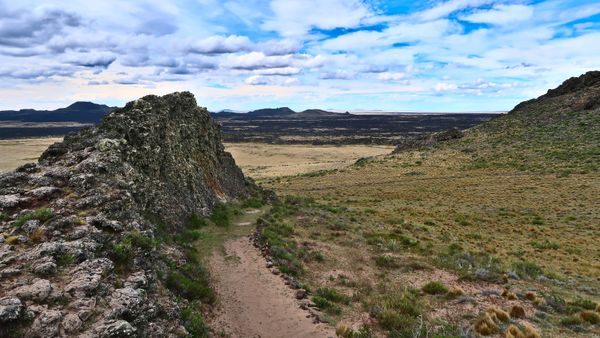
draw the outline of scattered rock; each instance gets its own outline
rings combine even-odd
[[[295,296],[298,300],[306,298],[307,294],[306,290],[302,289],[298,289],[300,290],[296,290]]]
[[[128,322],[124,320],[118,320],[116,321],[108,322],[102,326],[98,327],[97,332],[100,332],[100,338],[118,338],[133,337],[136,331],[134,327]]]
[[[22,303],[19,298],[13,297],[6,297],[0,299],[0,323],[8,323],[19,319],[23,313],[24,307]]]

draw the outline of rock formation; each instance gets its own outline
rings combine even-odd
[[[186,335],[181,320],[181,305],[172,292],[165,287],[165,277],[170,269],[186,263],[186,257],[174,243],[156,240],[160,231],[173,236],[192,215],[208,215],[217,203],[245,198],[253,187],[243,176],[230,154],[225,152],[221,142],[219,126],[213,122],[206,110],[198,107],[192,94],[183,92],[162,96],[147,96],[132,102],[106,116],[102,124],[65,137],[64,141],[50,146],[36,164],[28,164],[0,177],[0,336],[56,337],[61,336],[106,337],[146,336],[158,337]]]

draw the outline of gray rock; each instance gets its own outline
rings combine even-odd
[[[96,305],[96,300],[93,298],[80,298],[75,300],[67,306],[68,310],[73,312],[83,321],[87,321],[93,313],[94,309]]]
[[[124,320],[118,320],[116,321],[110,321],[105,324],[98,327],[96,331],[100,333],[100,338],[117,338],[132,337],[135,335],[136,329],[128,322]]]
[[[34,337],[46,338],[55,337],[59,336],[59,329],[62,317],[60,311],[54,310],[45,310],[40,313],[35,319],[30,329],[30,334]]]
[[[62,326],[63,330],[67,333],[74,333],[80,330],[83,324],[82,320],[81,320],[77,314],[70,313],[66,315],[65,316],[62,321]]]
[[[0,278],[4,278],[20,274],[21,272],[22,271],[18,268],[14,267],[9,267],[11,268],[6,268],[0,271]]]
[[[22,315],[24,308],[23,304],[18,298],[14,297],[6,297],[0,299],[0,323],[7,323],[18,320]]]
[[[45,257],[35,261],[32,265],[32,270],[35,274],[42,275],[52,275],[56,273],[57,269],[57,265],[52,257]]]
[[[104,274],[113,269],[113,264],[109,259],[103,258],[98,259],[89,260],[82,263],[73,269],[71,273],[72,278],[68,285],[65,287],[65,291],[73,295],[80,296],[86,295],[97,288]]]
[[[0,195],[0,209],[8,209],[13,208],[26,202],[30,199],[23,197],[22,197],[16,194],[13,194],[9,195]]]
[[[29,191],[29,194],[37,199],[46,199],[58,194],[61,193],[61,189],[56,187],[48,186],[44,186],[46,187],[41,187],[33,189],[34,190]]]
[[[21,227],[22,230],[29,234],[33,232],[35,230],[40,227],[41,224],[39,220],[33,219],[35,220],[29,220],[24,223]]]
[[[143,291],[138,289],[134,289],[130,287],[126,287],[124,288],[115,290],[112,294],[109,303],[111,310],[110,318],[121,318],[126,316],[130,318],[139,316],[143,305],[145,301],[145,295]]]
[[[296,299],[302,299],[306,298],[307,294],[306,290],[302,289],[300,289],[296,291],[295,295]]]
[[[21,299],[37,301],[39,302],[44,301],[49,298],[52,294],[54,288],[50,282],[45,279],[36,279],[32,284],[19,287],[10,292]]]

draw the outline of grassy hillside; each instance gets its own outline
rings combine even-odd
[[[265,236],[276,248],[278,263],[298,276],[313,293],[313,300],[347,336],[353,336],[364,323],[374,335],[395,337],[430,336],[463,336],[485,334],[518,336],[514,326],[550,337],[586,337],[600,333],[598,306],[600,287],[600,210],[598,206],[600,191],[599,73],[591,73],[568,81],[560,87],[537,99],[521,104],[509,113],[468,131],[462,139],[437,144],[433,147],[407,151],[381,158],[364,159],[345,169],[260,181],[289,199],[266,220]],[[501,310],[509,312],[508,319]]]

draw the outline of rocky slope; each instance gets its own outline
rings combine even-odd
[[[201,292],[189,293],[189,285],[195,278],[185,251],[171,239],[193,215],[208,215],[218,203],[246,198],[254,186],[245,180],[230,154],[222,148],[219,126],[213,122],[206,110],[198,107],[192,94],[183,92],[160,97],[148,96],[132,102],[108,115],[100,125],[66,137],[63,142],[52,145],[39,159],[39,163],[25,165],[0,177],[0,336],[54,337],[59,336],[105,337],[157,337],[186,336],[181,314],[188,301],[202,301]]]

